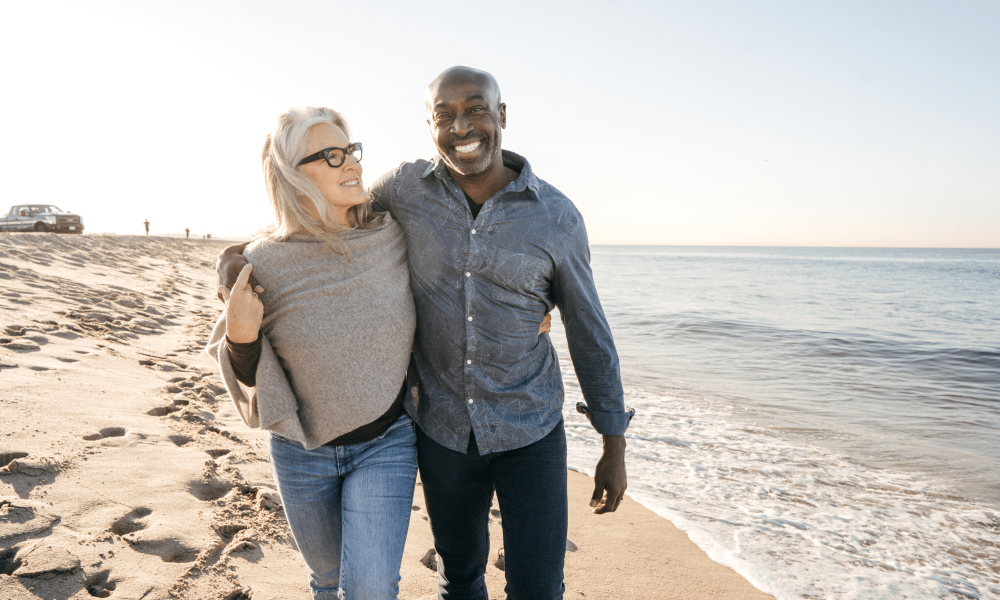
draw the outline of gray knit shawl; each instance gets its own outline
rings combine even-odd
[[[253,242],[244,252],[265,292],[259,295],[264,306],[261,359],[256,372],[256,388],[248,389],[238,383],[230,363],[225,341],[225,313],[217,321],[206,351],[218,363],[227,389],[244,423],[253,428],[263,428],[302,443],[309,450],[377,419],[393,404],[404,379],[414,338],[415,310],[409,282],[405,237],[397,222],[387,213],[382,224],[375,229],[346,231],[341,234],[352,250],[350,259],[335,254],[315,236],[297,235],[284,242]]]

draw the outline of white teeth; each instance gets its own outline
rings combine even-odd
[[[351,180],[353,181],[346,182],[340,185],[345,186],[350,186],[359,185],[359,181],[357,180]]]
[[[455,148],[456,152],[461,153],[470,153],[476,150],[481,145],[481,141],[477,141],[470,144],[463,146],[456,146]]]

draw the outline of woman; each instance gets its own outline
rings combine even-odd
[[[225,383],[246,425],[268,429],[271,467],[291,531],[307,566],[314,599],[336,599],[340,590],[349,599],[398,597],[399,572],[417,470],[414,425],[402,407],[415,323],[403,232],[389,214],[372,214],[363,188],[360,143],[352,143],[345,119],[329,108],[307,108],[285,112],[265,141],[261,162],[277,223],[255,239],[243,253],[251,264],[244,267],[231,291],[220,287],[227,304],[207,349],[219,364]],[[264,289],[258,297],[247,285],[251,270]]]

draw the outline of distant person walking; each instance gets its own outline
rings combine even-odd
[[[190,235],[189,237],[190,232],[189,228],[185,228],[185,233],[186,239],[189,239]]]
[[[145,233],[148,238],[149,234],[150,223],[147,218],[147,220],[145,220],[143,224],[145,229]]]

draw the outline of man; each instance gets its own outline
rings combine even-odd
[[[145,229],[145,233],[148,238],[149,234],[150,222],[146,219],[143,224]]]
[[[418,315],[414,357],[420,384],[418,396],[408,398],[406,408],[417,423],[419,468],[438,559],[440,598],[488,598],[484,579],[489,549],[488,521],[493,493],[497,493],[504,531],[506,594],[512,600],[562,598],[567,521],[566,439],[562,421],[563,391],[557,356],[547,335],[538,336],[538,325],[545,313],[558,306],[565,325],[571,355],[586,402],[577,405],[604,438],[604,452],[595,470],[595,489],[591,502],[595,513],[615,512],[626,490],[624,433],[634,412],[625,410],[616,350],[594,286],[583,219],[571,202],[556,189],[535,176],[525,158],[501,149],[501,132],[506,126],[506,108],[495,79],[486,72],[457,66],[443,72],[426,90],[428,121],[439,157],[403,164],[380,178],[369,190],[375,210],[389,210],[406,232],[412,286]],[[222,255],[219,268],[225,283],[230,285],[244,262]]]

